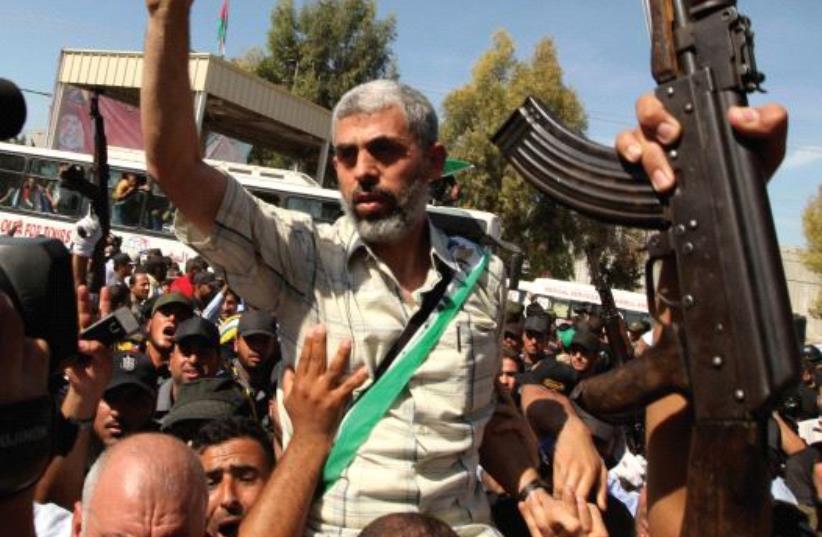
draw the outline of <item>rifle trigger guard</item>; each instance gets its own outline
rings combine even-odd
[[[655,262],[665,259],[671,259],[675,258],[675,251],[671,244],[668,231],[662,231],[652,235],[647,244],[648,257],[645,267],[645,284],[648,303],[648,310],[652,317],[656,317],[656,301],[657,296],[661,302],[670,308],[679,308],[681,304],[677,301],[673,301],[669,299],[662,294],[657,295],[653,269]]]

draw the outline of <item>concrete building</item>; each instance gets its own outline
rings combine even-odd
[[[808,342],[817,343],[822,342],[822,319],[815,319],[810,316],[809,310],[822,288],[822,275],[812,272],[801,261],[801,248],[782,248],[781,252],[783,265],[787,282],[793,312],[807,317],[806,338]]]
[[[193,96],[195,118],[201,133],[210,132],[221,134],[246,143],[265,147],[298,160],[312,154],[318,156],[317,180],[321,183],[328,159],[331,118],[330,111],[305,99],[291,94],[288,90],[260,78],[221,58],[205,53],[191,53],[188,69]],[[53,143],[61,134],[59,117],[67,87],[101,92],[104,96],[134,107],[139,106],[139,93],[142,81],[143,51],[120,51],[64,49],[61,54],[58,70],[48,138],[49,147],[58,148]]]

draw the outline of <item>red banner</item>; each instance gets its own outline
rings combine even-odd
[[[93,124],[89,116],[89,103],[88,92],[71,86],[64,85],[57,117],[57,126],[51,148],[84,153],[92,153],[94,140]],[[109,145],[131,149],[143,150],[143,142],[140,123],[139,109],[107,97],[100,96],[100,111],[105,120],[106,135]]]

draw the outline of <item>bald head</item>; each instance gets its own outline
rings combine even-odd
[[[385,535],[391,535],[395,537],[457,537],[456,532],[439,519],[429,515],[417,513],[394,513],[377,518],[366,526],[360,533],[360,537],[379,537]]]
[[[113,534],[122,534],[138,537],[183,536],[200,537],[204,534],[207,491],[204,473],[197,457],[187,446],[175,438],[159,434],[139,434],[127,438],[104,452],[89,472],[83,489],[82,506],[75,508],[73,530],[74,537],[94,537]]]

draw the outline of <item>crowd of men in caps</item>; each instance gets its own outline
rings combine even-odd
[[[349,89],[332,110],[333,162],[345,214],[331,226],[257,200],[230,176],[208,166],[200,157],[187,74],[190,0],[147,0],[148,21],[140,101],[147,170],[176,209],[176,236],[200,254],[181,267],[155,249],[130,258],[109,238],[106,285],[99,293],[100,314],[127,305],[142,324],[140,333],[118,344],[112,365],[108,349],[81,338],[78,350],[89,359],[66,367],[61,408],[67,424],[55,457],[35,487],[0,503],[0,513],[27,536],[292,537],[298,535],[441,537],[587,536],[678,535],[657,517],[660,491],[647,486],[646,468],[659,484],[660,451],[649,450],[645,463],[641,412],[616,425],[587,414],[568,397],[579,382],[615,367],[597,311],[577,311],[572,319],[557,319],[534,303],[506,305],[507,285],[503,261],[478,243],[445,233],[426,217],[430,183],[441,177],[447,150],[440,142],[435,108],[421,92],[394,80],[374,80]],[[822,481],[815,448],[797,434],[796,423],[814,425],[818,412],[815,349],[808,349],[802,386],[773,416],[770,440],[774,498],[800,521],[774,528],[815,528]],[[651,137],[620,136],[616,147],[623,158],[643,165],[658,192],[670,192],[676,182],[661,149],[676,140],[680,127],[651,94],[637,102],[637,120]],[[728,117],[740,136],[760,135],[759,151],[784,148],[787,113],[777,105]],[[649,324],[628,326],[637,357],[652,343]],[[92,317],[79,263],[75,267],[81,327]],[[15,320],[9,301],[0,300],[0,332]],[[35,346],[16,347],[7,359],[36,358]],[[9,367],[10,373],[35,375],[25,367]],[[685,460],[685,446],[667,461]],[[682,514],[675,506],[668,519]],[[31,526],[32,492],[35,532]]]
[[[160,431],[181,439],[198,453],[208,479],[207,533],[212,536],[235,536],[241,520],[257,499],[283,450],[275,400],[277,368],[281,366],[276,319],[269,313],[246,307],[241,297],[218,278],[201,256],[190,258],[181,272],[179,265],[156,249],[143,252],[137,261],[119,250],[119,238],[111,237],[106,268],[106,289],[112,310],[126,305],[140,322],[142,330],[117,345],[112,375],[90,424],[90,442],[76,443],[67,459],[79,465],[66,473],[82,475],[103,451],[136,432]],[[514,302],[507,305],[498,381],[521,409],[520,390],[524,385],[538,385],[568,396],[581,379],[610,370],[613,365],[603,324],[594,306],[575,308],[573,319],[558,319],[535,301],[525,305]],[[803,365],[801,383],[771,419],[768,437],[773,478],[772,493],[779,505],[796,507],[808,517],[810,527],[816,528],[818,499],[822,496],[822,464],[817,464],[822,437],[819,421],[822,398],[822,353],[813,345],[805,345],[802,353]],[[605,520],[610,535],[649,535],[645,518],[645,462],[642,415],[627,425],[613,426],[578,409],[608,470],[608,513]],[[79,491],[70,477],[63,476],[49,485],[40,499],[51,503],[37,504],[38,535],[69,535],[70,511]],[[496,525],[506,537],[527,536],[529,531],[516,508],[517,501],[480,468],[480,477],[491,504]],[[650,345],[651,325],[645,320],[629,323],[626,333],[637,357]],[[539,442],[542,471],[550,476],[554,436],[531,420],[532,431]],[[241,456],[228,466],[220,458],[220,446],[239,441]],[[449,535],[448,528],[431,520],[420,535]],[[392,522],[412,525],[418,521],[399,519]]]

